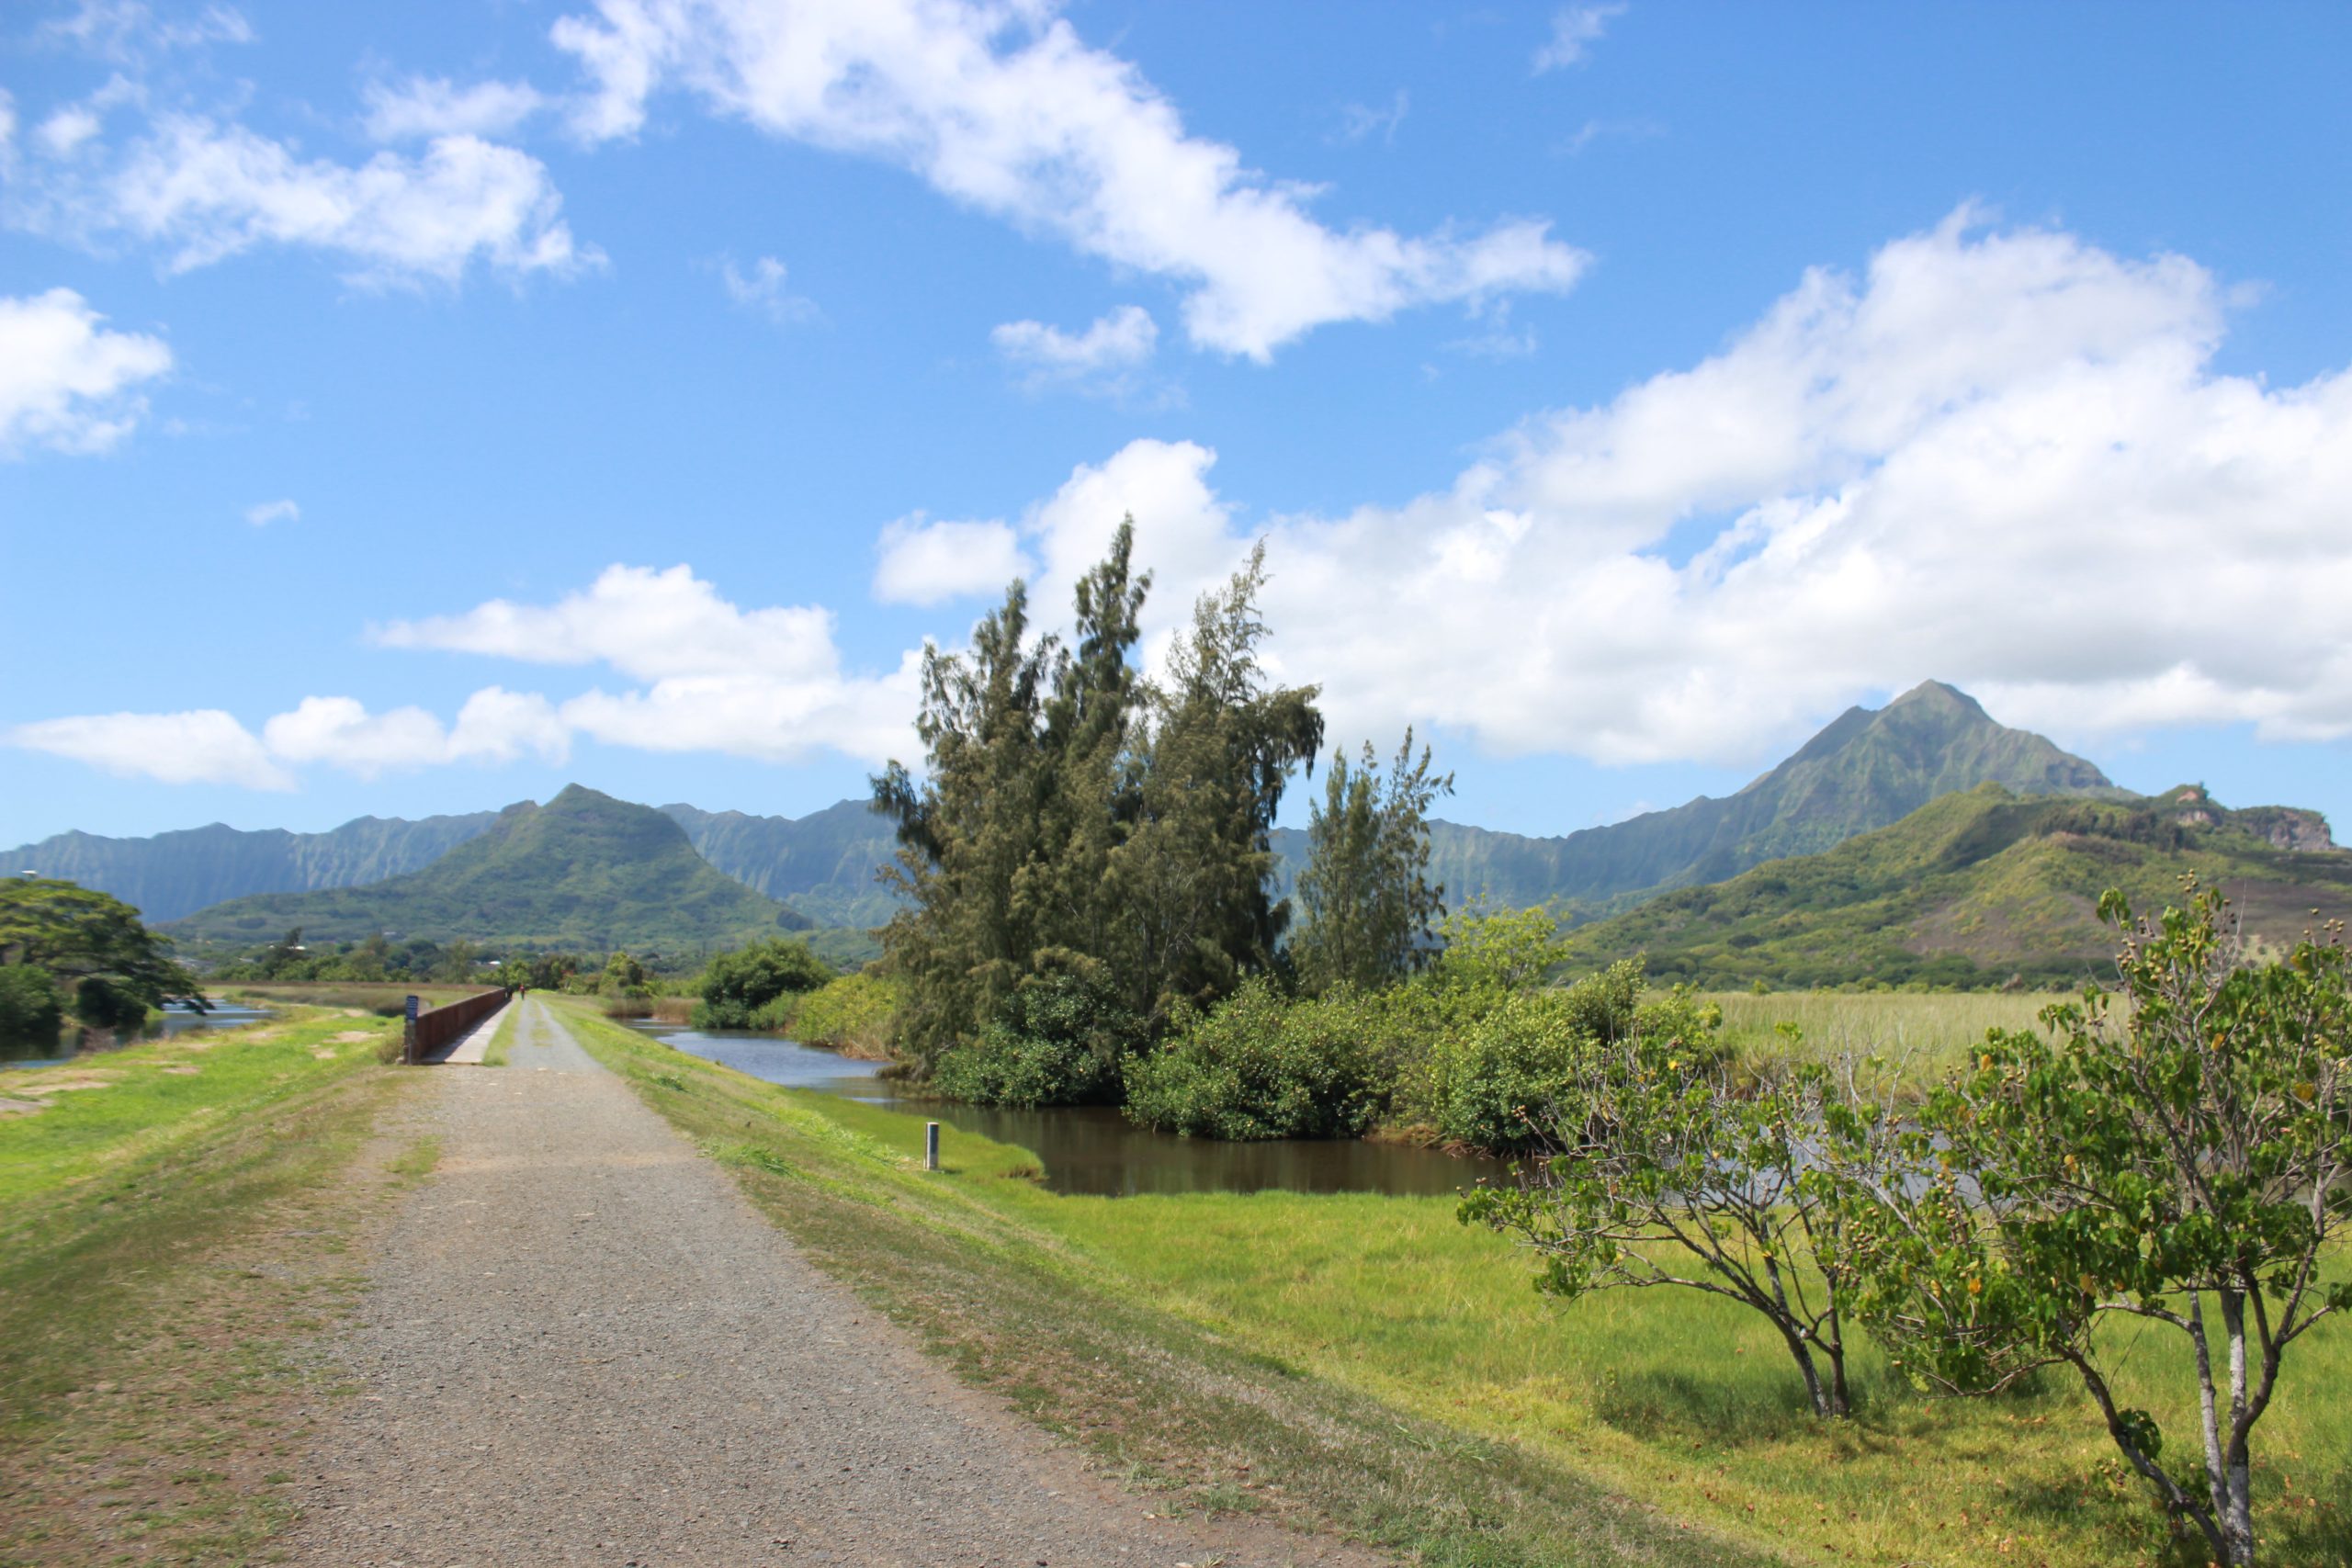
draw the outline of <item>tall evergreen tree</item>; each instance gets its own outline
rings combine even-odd
[[[1430,750],[1425,745],[1416,763],[1410,728],[1385,780],[1369,740],[1352,771],[1343,752],[1334,754],[1327,780],[1325,802],[1312,810],[1307,863],[1297,880],[1297,897],[1306,919],[1291,947],[1301,982],[1315,994],[1344,983],[1372,990],[1401,978],[1428,959],[1431,921],[1442,918],[1444,887],[1429,883],[1429,807],[1437,796],[1453,793],[1453,776],[1432,774]]]
[[[1226,587],[1197,601],[1191,634],[1172,653],[1167,689],[1154,693],[1154,724],[1136,761],[1139,814],[1114,860],[1114,878],[1127,925],[1121,968],[1128,1004],[1157,1023],[1180,1004],[1204,1005],[1229,994],[1247,975],[1270,968],[1288,919],[1287,901],[1272,898],[1274,858],[1269,834],[1292,771],[1312,765],[1323,738],[1317,687],[1271,687],[1257,651],[1267,632],[1256,603],[1266,576],[1262,543]]]
[[[1019,1085],[1024,1098],[1114,1091],[1119,1055],[1146,1044],[1179,1004],[1213,1002],[1272,961],[1287,910],[1272,897],[1271,825],[1292,769],[1313,761],[1323,733],[1313,690],[1271,687],[1256,651],[1266,632],[1256,604],[1265,576],[1261,548],[1223,591],[1203,596],[1163,691],[1135,662],[1149,577],[1134,572],[1132,518],[1075,591],[1073,643],[1030,635],[1025,586],[1016,581],[962,656],[926,649],[918,729],[928,764],[921,781],[895,761],[875,782],[876,805],[897,818],[901,850],[893,876],[909,903],[883,934],[905,987],[898,1045],[925,1073],[959,1051],[958,1084]],[[1009,1071],[969,1061],[973,1052],[1019,1058]]]

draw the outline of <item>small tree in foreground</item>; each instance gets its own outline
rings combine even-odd
[[[2041,1365],[2065,1364],[2076,1370],[2121,1453],[2177,1517],[2192,1522],[2222,1564],[2256,1562],[2250,1485],[2252,1434],[2273,1397],[2288,1348],[2326,1316],[2352,1306],[2352,1283],[2322,1281],[2321,1262],[2352,1214],[2352,1008],[2340,925],[2275,963],[2244,965],[2220,897],[2189,882],[2188,907],[2134,920],[2119,893],[2103,897],[2099,912],[2123,933],[2120,997],[2097,989],[2042,1013],[2047,1033],[1993,1031],[1972,1066],[1933,1095],[1905,1141],[1908,1172],[1866,1184],[1851,1215],[1866,1280],[1860,1311],[1917,1381],[1954,1393],[1997,1390]],[[2167,1465],[2159,1421],[2120,1403],[2093,1329],[2115,1314],[2181,1333],[2190,1348],[2202,1467]]]
[[[1515,1236],[1540,1257],[1537,1290],[1567,1301],[1601,1290],[1679,1287],[1728,1298],[1763,1314],[1783,1338],[1818,1416],[1843,1416],[1850,1411],[1846,1332],[1853,1273],[1841,1224],[1837,1185],[1825,1168],[1825,1104],[1844,1091],[1819,1064],[1771,1063],[1753,1083],[1738,1079],[1701,1037],[1652,1033],[1595,1047],[1583,1057],[1553,1110],[1535,1120],[1555,1150],[1527,1172],[1517,1190],[1482,1187],[1464,1200],[1460,1217]]]

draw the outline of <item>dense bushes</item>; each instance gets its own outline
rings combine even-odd
[[[1401,1111],[1442,1141],[1501,1151],[1520,1149],[1540,1140],[1537,1130],[1573,1079],[1583,1054],[1628,1040],[1682,1043],[1684,1060],[1709,1064],[1725,1054],[1718,1039],[1720,1011],[1679,989],[1657,994],[1645,990],[1641,963],[1634,960],[1621,963],[1562,989],[1461,990],[1445,999],[1443,1024],[1408,1079]]]
[[[827,1046],[857,1055],[880,1056],[886,1054],[891,1025],[899,1005],[899,994],[896,984],[878,975],[867,972],[836,978],[820,988],[794,997],[791,1013],[783,1027],[802,1043]]]
[[[1041,954],[1039,972],[1023,977],[976,1038],[947,1049],[933,1065],[932,1082],[940,1094],[981,1104],[1018,1106],[1105,1102],[1117,1100],[1129,1043],[1141,1033],[1137,1019],[1119,1003],[1100,967],[1079,955],[1064,952]]]
[[[780,1028],[799,994],[817,989],[834,978],[834,972],[803,942],[776,938],[714,957],[705,971],[700,988],[701,1000],[693,1010],[691,1022],[697,1028]]]
[[[1543,911],[1472,911],[1447,921],[1448,946],[1437,963],[1409,981],[1371,993],[1342,987],[1319,998],[1288,996],[1269,980],[1253,981],[1218,1009],[1193,1020],[1163,1048],[1135,1060],[1124,1076],[1129,1116],[1161,1131],[1230,1139],[1356,1136],[1383,1122],[1432,1141],[1508,1152],[1530,1146],[1593,1052],[1634,1040],[1664,1046],[1696,1067],[1724,1061],[1719,1011],[1685,992],[1649,990],[1639,961],[1624,962],[1564,987],[1545,988],[1544,979],[1559,954],[1553,922]]]
[[[19,964],[0,965],[0,1045],[19,1046],[57,1044],[64,1020],[55,980],[48,971],[36,965]]]
[[[1391,1078],[1381,1057],[1381,1000],[1342,987],[1318,998],[1288,999],[1268,981],[1253,978],[1229,999],[1158,1051],[1132,1061],[1125,1071],[1126,1113],[1142,1125],[1167,1132],[1233,1140],[1360,1136],[1376,1122],[1387,1106]]]

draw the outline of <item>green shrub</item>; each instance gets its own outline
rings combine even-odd
[[[48,971],[31,964],[0,965],[0,1043],[19,1048],[29,1045],[53,1047],[59,1043],[63,1019],[56,984]]]
[[[1375,1123],[1385,1106],[1389,1077],[1383,1060],[1380,1002],[1342,987],[1317,999],[1290,999],[1261,977],[1249,982],[1215,1011],[1199,1019],[1166,1047],[1130,1062],[1125,1071],[1126,1113],[1134,1122],[1155,1130],[1237,1141],[1359,1136]]]
[[[777,1022],[760,1022],[758,1015],[779,999],[814,990],[832,980],[835,973],[803,942],[775,937],[711,959],[701,982],[701,1002],[694,1008],[690,1021],[695,1028],[753,1028],[782,1027]]]
[[[1645,991],[1641,960],[1624,961],[1562,989],[1510,994],[1487,1006],[1467,1005],[1459,995],[1419,1073],[1412,1110],[1440,1139],[1505,1153],[1522,1150],[1540,1141],[1538,1124],[1574,1118],[1574,1108],[1558,1106],[1577,1062],[1591,1047],[1631,1038],[1683,1043],[1692,1061],[1716,1062],[1729,1055],[1719,1038],[1721,1010],[1686,990]]]
[[[1096,967],[1071,954],[1040,972],[1024,977],[977,1038],[950,1046],[932,1066],[931,1084],[946,1097],[984,1104],[1025,1107],[1051,1104],[1100,1103],[1117,1098],[1123,1065],[1142,1033],[1141,1022],[1109,996]]]
[[[899,1002],[899,989],[894,982],[871,971],[839,977],[820,988],[790,998],[790,1010],[779,1026],[802,1043],[879,1055],[887,1046]]]

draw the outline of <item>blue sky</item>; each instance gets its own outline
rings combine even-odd
[[[878,760],[911,752],[910,650],[957,642],[1014,570],[1053,608],[1126,509],[1157,575],[1154,648],[1261,537],[1282,675],[1324,684],[1335,742],[1430,734],[1460,783],[1449,817],[1551,833],[1737,786],[1842,709],[1939,676],[2148,790],[2201,778],[2224,798],[2351,810],[2352,383],[2350,11],[2341,6],[1372,6],[588,0],[369,6],[85,2],[0,17],[0,537],[13,604],[0,628],[0,840],[228,823],[302,828],[540,799],[573,778],[634,799],[795,815],[857,792]]]

